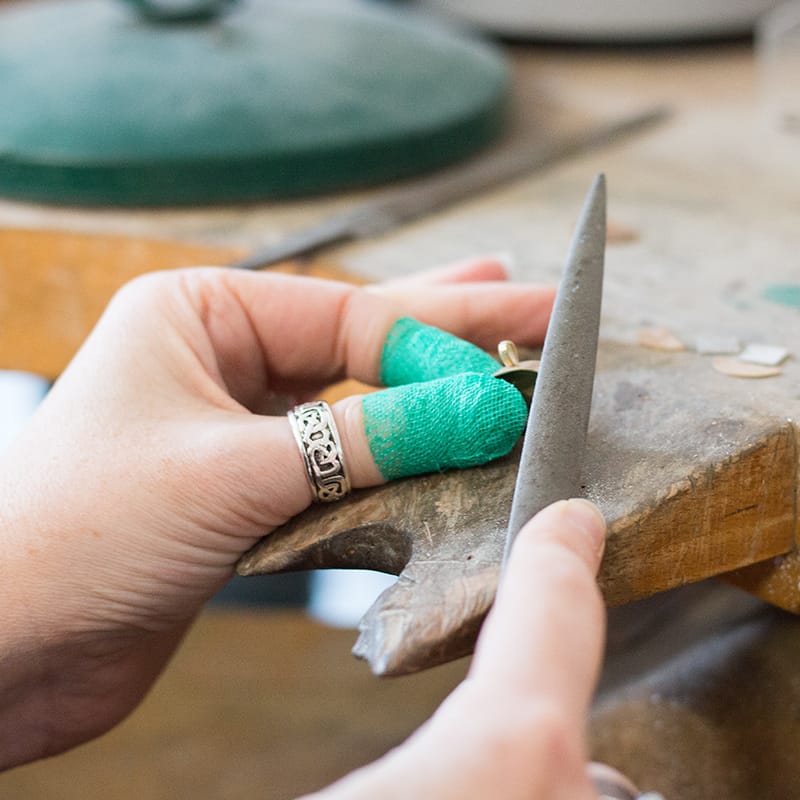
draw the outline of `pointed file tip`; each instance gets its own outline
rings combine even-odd
[[[596,229],[598,233],[593,237],[597,239],[602,238],[604,243],[605,237],[606,195],[606,179],[604,173],[599,173],[595,177],[586,195],[577,229],[583,233],[587,231]],[[602,228],[602,237],[599,233]]]
[[[589,197],[598,200],[605,200],[606,190],[606,178],[605,173],[598,173],[595,177],[589,192]]]

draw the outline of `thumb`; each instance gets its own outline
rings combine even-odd
[[[603,553],[606,528],[601,511],[587,500],[574,499],[558,502],[544,509],[524,526],[513,546],[494,606],[481,633],[472,666],[472,677],[510,698],[545,698],[575,724],[582,723],[600,667],[604,629],[604,607],[595,579]]]

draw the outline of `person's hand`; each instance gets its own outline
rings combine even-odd
[[[107,730],[135,706],[165,663],[201,605],[228,580],[241,553],[309,504],[312,498],[300,454],[285,416],[262,416],[274,392],[308,398],[320,388],[347,375],[377,385],[381,374],[384,342],[399,317],[409,315],[469,339],[488,350],[505,337],[529,345],[542,340],[555,292],[550,288],[508,285],[501,264],[485,259],[367,291],[332,282],[219,269],[199,269],[154,274],[131,283],[117,295],[87,341],[0,465],[0,499],[3,626],[0,630],[0,758],[5,766],[59,751]],[[373,459],[360,397],[337,402],[334,410],[353,487],[374,485],[396,474]],[[488,380],[514,394],[503,381]]]
[[[494,606],[482,630],[468,677],[439,709],[437,713],[405,743],[381,759],[305,800],[402,800],[425,797],[431,800],[597,800],[586,767],[585,730],[588,708],[601,661],[604,632],[604,607],[595,579],[605,542],[605,523],[597,508],[583,499],[556,502],[536,516],[517,536]]]

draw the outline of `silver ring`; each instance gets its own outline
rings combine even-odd
[[[330,407],[325,401],[315,401],[296,406],[288,412],[287,416],[302,457],[310,487],[315,500],[319,502],[333,502],[343,499],[350,491],[351,486],[347,474],[340,440]]]
[[[656,793],[639,794],[639,791],[629,778],[617,770],[605,764],[592,762],[586,766],[595,791],[598,796],[598,800],[663,800],[662,796]]]

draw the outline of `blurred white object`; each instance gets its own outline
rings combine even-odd
[[[19,432],[46,394],[49,384],[45,379],[27,373],[7,371],[0,371],[0,451],[6,449],[13,439]]]
[[[762,17],[757,28],[756,39],[762,101],[769,120],[783,130],[800,134],[800,2],[796,1],[784,4]]]
[[[741,345],[737,338],[729,335],[713,334],[702,334],[697,337],[696,342],[696,349],[699,354],[704,355],[733,355],[738,354],[741,350]]]
[[[312,574],[310,588],[310,596],[307,610],[310,615],[319,621],[335,627],[356,628],[362,616],[380,594],[398,580],[395,576],[377,572],[360,570],[321,570]]]
[[[759,16],[779,4],[780,0],[645,0],[606,0],[596,3],[583,0],[437,0],[418,0],[423,4],[500,34],[517,37],[524,36],[581,41],[619,41],[688,39],[709,36],[715,37],[744,34],[750,32]]]
[[[789,356],[789,352],[787,348],[780,346],[757,344],[750,344],[739,355],[739,359],[746,362],[768,366],[778,366]]]

